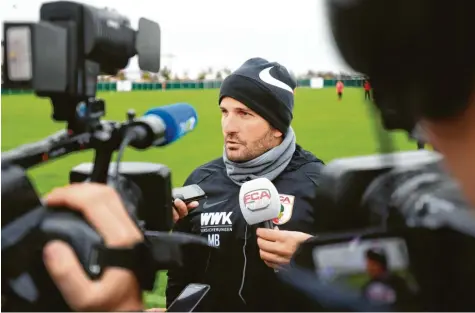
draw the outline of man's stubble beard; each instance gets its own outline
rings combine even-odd
[[[263,136],[254,142],[249,145],[249,143],[244,146],[242,150],[237,157],[230,157],[226,149],[226,154],[228,159],[233,162],[238,163],[243,163],[249,161],[258,157],[270,150],[279,144],[279,143],[273,135],[272,129],[269,129]]]

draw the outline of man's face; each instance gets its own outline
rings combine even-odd
[[[370,259],[367,259],[366,262],[366,266],[367,272],[370,276],[372,278],[376,278],[384,273],[384,269],[382,265],[378,262]]]
[[[222,114],[221,122],[224,139],[226,155],[229,160],[235,162],[244,162],[256,158],[274,147],[278,145],[282,142],[282,132],[272,128],[269,123],[256,113],[240,102],[230,97],[226,97],[222,99],[220,106]]]

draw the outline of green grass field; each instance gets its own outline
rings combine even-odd
[[[296,91],[293,127],[297,136],[297,142],[327,163],[335,158],[376,153],[378,150],[374,122],[370,122],[368,105],[364,100],[362,89],[346,88],[343,101],[338,102],[333,88],[316,90],[302,88]],[[185,91],[152,91],[121,93],[103,93],[98,96],[105,99],[107,104],[107,119],[124,120],[128,109],[134,108],[139,116],[149,108],[177,102],[186,102],[192,104],[198,112],[199,118],[196,130],[168,147],[143,151],[127,150],[124,156],[124,161],[143,161],[167,164],[173,170],[173,182],[175,186],[181,185],[194,168],[222,154],[222,136],[220,126],[220,111],[217,104],[218,90],[189,90]],[[55,123],[50,119],[52,108],[48,100],[35,98],[31,95],[20,95],[16,96],[2,96],[2,152],[20,145],[37,140],[65,127],[63,123]],[[92,162],[93,152],[83,152],[60,159],[30,171],[39,192],[43,194],[56,186],[67,184],[69,170],[76,165],[85,162]],[[147,295],[147,306],[164,306],[163,293],[166,281],[165,276],[160,274],[154,293]],[[396,146],[400,150],[415,149],[416,144],[408,141],[405,133],[394,134]]]

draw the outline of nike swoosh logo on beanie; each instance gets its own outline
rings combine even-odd
[[[270,71],[275,66],[271,66],[263,70],[259,73],[259,78],[266,83],[274,86],[288,91],[293,94],[293,88],[281,81],[271,76]]]

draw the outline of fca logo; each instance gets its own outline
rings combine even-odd
[[[208,234],[208,242],[209,246],[215,247],[219,247],[220,245],[220,235],[218,234]]]

